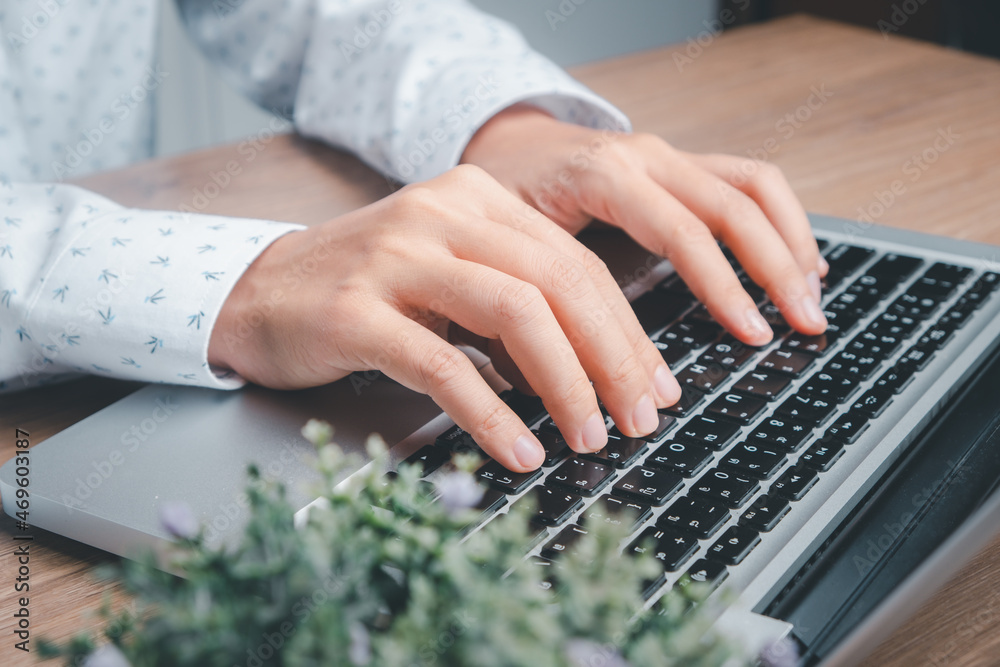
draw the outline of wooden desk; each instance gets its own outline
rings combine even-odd
[[[657,133],[684,150],[765,153],[783,168],[808,210],[848,217],[867,212],[879,223],[1000,244],[1000,125],[1000,64],[994,61],[802,17],[795,17],[702,40],[700,51],[681,45],[578,68],[575,74],[630,115],[639,130]],[[316,223],[390,193],[393,186],[352,158],[294,137],[271,138],[263,131],[254,161],[247,161],[234,144],[83,179],[80,183],[131,206],[171,209],[203,205],[206,212]],[[872,656],[866,665],[996,665],[1000,649],[1000,539],[960,573]],[[32,555],[32,637],[64,638],[90,624],[84,613],[97,607],[103,592],[117,593],[117,586],[91,581],[92,565],[112,559],[103,553],[36,529]],[[135,388],[125,383],[93,379],[0,399],[0,462],[12,456],[14,426],[29,430],[34,444]],[[15,576],[12,520],[0,518],[0,583],[5,589],[0,617],[0,651],[4,664],[29,664],[11,648],[10,586]],[[219,192],[210,186],[212,173],[225,170],[228,161],[236,161],[242,172]],[[879,208],[879,194],[891,189],[895,180],[906,188],[890,205]],[[940,131],[952,135],[944,151],[933,147]],[[923,155],[925,170],[912,161]],[[198,192],[214,198],[195,199]]]

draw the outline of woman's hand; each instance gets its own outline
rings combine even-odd
[[[408,187],[376,203],[320,225],[279,238],[247,269],[224,306],[210,339],[209,362],[232,369],[250,381],[276,388],[298,388],[329,383],[357,370],[378,369],[409,388],[428,394],[493,457],[511,470],[526,471],[540,467],[544,452],[530,431],[487,385],[468,358],[448,341],[458,325],[502,356],[507,353],[524,379],[541,398],[570,446],[579,453],[604,448],[608,435],[596,396],[600,396],[619,429],[629,436],[648,434],[658,426],[657,409],[677,401],[681,391],[604,264],[564,229],[518,199],[476,166],[461,166],[433,180]]]
[[[574,235],[594,217],[621,228],[647,249],[668,259],[716,320],[745,343],[762,346],[773,336],[716,243],[719,238],[733,251],[752,280],[763,288],[793,328],[808,334],[820,334],[827,326],[819,305],[821,279],[829,268],[819,254],[806,214],[779,170],[769,163],[723,155],[694,155],[677,150],[656,136],[594,130],[560,122],[537,109],[520,104],[501,112],[482,127],[467,147],[462,160],[482,167],[511,191]]]

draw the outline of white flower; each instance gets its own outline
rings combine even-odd
[[[83,667],[131,667],[130,663],[121,651],[114,644],[107,644],[98,648],[87,657],[83,663]]]
[[[484,490],[470,473],[460,471],[445,474],[435,480],[435,485],[439,495],[439,499],[449,514],[454,515],[477,504],[483,496]]]
[[[355,621],[349,625],[350,644],[348,652],[349,658],[354,665],[366,665],[370,663],[371,659],[371,654],[370,637],[366,628],[360,623]]]
[[[602,667],[629,667],[629,663],[624,658],[612,645],[605,646],[589,640],[576,638],[568,640],[564,648],[565,654],[573,667],[590,667],[598,665]]]
[[[314,419],[310,419],[301,429],[302,436],[318,448],[323,446],[331,441],[333,434],[333,427],[326,421]]]
[[[198,534],[199,525],[189,505],[182,501],[168,501],[161,504],[159,508],[159,516],[161,524],[172,536],[182,539],[192,539]]]
[[[799,656],[797,644],[789,638],[785,637],[769,645],[762,650],[759,657],[762,667],[796,667],[799,663]]]

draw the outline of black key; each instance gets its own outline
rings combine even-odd
[[[928,269],[924,276],[935,280],[953,282],[957,284],[963,282],[971,272],[971,268],[939,262]]]
[[[903,339],[907,337],[919,326],[920,322],[915,318],[908,316],[890,312],[883,313],[868,325],[867,331],[878,334],[893,336]]]
[[[821,238],[816,239],[817,246],[820,252],[824,251],[829,245],[829,241]]]
[[[610,495],[604,495],[585,510],[581,518],[581,523],[586,524],[603,522],[613,525],[628,525],[635,528],[647,520],[652,514],[652,509],[649,505],[620,498]]]
[[[683,586],[690,582],[694,582],[703,585],[707,585],[712,591],[723,583],[728,577],[728,568],[721,562],[704,559],[699,559],[693,563],[684,576],[679,580],[679,584]]]
[[[939,301],[947,300],[955,291],[958,287],[958,284],[950,280],[933,278],[925,275],[916,280],[909,288],[908,292],[917,296],[930,298]]]
[[[543,475],[540,469],[522,473],[509,471],[497,461],[489,461],[478,470],[476,474],[479,479],[489,485],[508,494],[519,494],[530,484]]]
[[[614,468],[608,465],[576,458],[570,458],[552,472],[547,479],[547,483],[569,489],[585,496],[593,496],[608,483],[614,474]]]
[[[789,375],[793,377],[800,377],[804,372],[813,362],[813,357],[803,352],[783,349],[778,349],[771,352],[759,362],[758,368],[775,371]]]
[[[689,385],[705,393],[711,393],[717,390],[721,384],[729,377],[730,371],[718,364],[704,365],[695,362],[674,375],[681,386]]]
[[[831,417],[838,407],[836,402],[823,398],[818,398],[807,395],[797,394],[788,399],[776,409],[776,415],[785,415],[797,421],[816,426],[821,424]]]
[[[969,303],[964,295],[958,302],[943,315],[939,321],[939,326],[949,329],[953,331],[962,328],[975,311],[979,304]]]
[[[886,311],[912,317],[915,319],[922,320],[930,316],[937,308],[940,304],[940,301],[927,297],[921,297],[908,292],[903,294],[894,301]]]
[[[701,539],[705,539],[711,536],[727,522],[731,516],[730,511],[725,505],[687,497],[682,497],[672,504],[657,520],[657,526],[666,529],[674,529],[691,534]]]
[[[768,403],[764,400],[755,396],[734,393],[730,392],[722,395],[706,408],[706,414],[732,419],[743,424],[747,424],[757,417]]]
[[[818,480],[818,474],[816,470],[800,466],[795,466],[784,473],[772,484],[769,490],[769,494],[776,494],[781,497],[793,501],[799,501],[813,487]]]
[[[625,550],[625,554],[644,554],[649,553],[662,564],[665,571],[676,571],[693,555],[699,546],[696,538],[675,531],[649,527],[643,531],[637,539]]]
[[[873,356],[856,354],[845,350],[834,356],[824,368],[825,372],[849,377],[859,380],[869,379],[879,367],[881,360]]]
[[[699,363],[706,365],[718,364],[729,370],[739,370],[749,362],[758,351],[758,348],[752,347],[727,334],[723,339],[712,345],[708,349],[699,359]]]
[[[875,253],[873,249],[856,246],[841,244],[829,252],[825,257],[830,266],[830,271],[827,277],[826,282],[831,289],[845,277],[853,273]],[[833,274],[832,280],[829,274]]]
[[[777,449],[752,443],[740,443],[728,451],[720,463],[723,467],[730,468],[745,476],[763,480],[772,477],[782,467],[786,460],[785,455]]]
[[[946,326],[937,325],[927,330],[917,341],[916,345],[922,348],[937,350],[941,347],[951,338],[954,333],[955,329]]]
[[[498,510],[506,505],[508,501],[506,494],[496,489],[490,488],[485,490],[479,501],[473,508],[480,512],[480,516],[474,525],[481,523],[491,516]]]
[[[545,458],[543,462],[543,467],[551,467],[568,456],[571,450],[566,442],[558,432],[554,433],[546,430],[539,430],[534,432],[542,446],[545,453]]]
[[[612,494],[656,506],[662,506],[683,486],[683,478],[679,475],[669,471],[639,467],[629,470],[613,487]]]
[[[743,514],[740,519],[740,524],[748,526],[759,532],[770,532],[790,510],[789,499],[767,493],[757,498]]]
[[[690,289],[683,280],[680,275],[675,274],[666,278],[656,285],[656,289],[660,289],[676,293],[688,297],[692,302],[696,299]]]
[[[834,333],[838,338],[844,335],[850,331],[857,325],[861,318],[857,313],[848,313],[841,310],[827,308],[823,311],[828,323],[826,334]]]
[[[648,450],[648,443],[643,439],[609,435],[607,445],[601,450],[592,453],[578,454],[578,457],[606,464],[619,468],[624,468],[629,466]]]
[[[984,293],[989,293],[997,289],[1000,284],[1000,274],[993,272],[985,272],[975,281],[969,291],[974,291]]]
[[[847,345],[845,349],[883,359],[895,353],[902,344],[902,337],[870,330],[866,330],[857,336]]]
[[[658,341],[654,344],[658,348],[665,363],[670,367],[674,366],[691,354],[692,350],[690,347],[686,346],[679,342],[675,341],[668,343]]]
[[[670,470],[688,478],[692,477],[702,470],[712,459],[713,453],[706,447],[702,445],[671,441],[660,445],[642,464],[647,467]]]
[[[818,356],[823,356],[832,348],[839,337],[838,333],[829,331],[818,335],[808,335],[797,332],[792,332],[782,343],[782,347],[786,349],[791,349]]]
[[[862,414],[866,415],[870,418],[874,418],[882,414],[892,401],[893,396],[893,392],[883,389],[873,388],[860,397],[852,406],[852,410]]]
[[[704,416],[698,416],[684,424],[674,436],[677,440],[695,444],[702,444],[715,450],[721,450],[739,432],[740,428],[737,424],[723,420],[715,419]]]
[[[641,440],[654,444],[662,440],[666,435],[674,426],[676,422],[676,418],[663,414],[658,414],[658,427],[651,433],[640,437]],[[614,426],[609,433],[609,437],[615,437],[622,438],[626,437]]]
[[[731,389],[735,391],[750,394],[767,401],[775,400],[787,390],[791,380],[787,375],[758,371],[751,371],[738,380]]]
[[[866,313],[872,310],[875,305],[882,299],[874,287],[870,290],[856,283],[849,286],[847,290],[836,297],[830,306],[836,308],[845,307],[845,309],[860,313]]]
[[[583,501],[578,495],[562,490],[546,486],[538,486],[531,489],[516,505],[530,499],[532,500],[536,509],[531,518],[534,523],[546,526],[557,526],[563,523],[578,509],[583,505]]]
[[[820,472],[827,472],[834,464],[844,454],[844,448],[842,444],[836,441],[821,441],[816,443],[803,453],[798,462],[799,466],[806,466]]]
[[[418,464],[422,466],[422,476],[426,476],[434,472],[451,459],[450,453],[442,448],[430,445],[425,445],[419,450],[405,459],[402,464],[413,465]]]
[[[878,260],[867,270],[866,275],[882,279],[891,279],[896,286],[908,278],[923,264],[923,260],[915,257],[900,255],[889,253]]]
[[[826,399],[839,403],[843,403],[858,390],[860,379],[832,374],[825,371],[821,371],[812,375],[801,388],[799,393],[807,396]]]
[[[714,469],[702,476],[694,486],[691,492],[695,494],[723,504],[733,509],[741,508],[760,487],[755,479],[718,469]]]
[[[436,438],[435,445],[453,454],[464,453],[471,453],[483,456],[482,451],[472,438],[471,434],[466,432],[458,426],[454,425]]]
[[[903,365],[912,368],[914,372],[923,369],[930,361],[933,355],[933,350],[923,347],[917,346],[913,346],[903,355],[897,363],[897,365]]]
[[[689,415],[694,408],[704,400],[705,394],[689,385],[685,385],[681,387],[681,397],[677,403],[661,410],[660,412],[679,417],[683,417]]]
[[[714,560],[729,565],[736,565],[742,562],[751,551],[760,543],[761,539],[757,531],[745,526],[732,526],[724,532],[716,542],[709,549],[706,555],[707,559]]]
[[[911,369],[907,367],[898,365],[891,368],[881,375],[875,384],[875,388],[897,394],[901,392],[909,383],[912,379],[913,374]]]
[[[579,525],[573,524],[564,528],[551,540],[541,549],[541,555],[546,558],[554,559],[570,550],[584,535],[588,534],[587,530]]]
[[[679,317],[691,304],[690,300],[674,293],[662,290],[654,290],[643,294],[631,304],[637,318],[648,335],[662,328]]]
[[[542,573],[542,577],[539,583],[540,587],[544,590],[551,590],[556,583],[556,577],[554,571],[556,566],[554,562],[548,559],[538,556],[532,556],[525,560],[525,567],[538,568]]]
[[[760,308],[760,312],[765,321],[776,335],[779,336],[787,332],[790,328],[777,306],[771,303],[766,303]]]
[[[698,348],[703,347],[717,340],[723,331],[722,327],[713,321],[702,321],[689,318],[685,319],[669,327],[658,337],[657,341],[670,344],[670,343],[677,342],[689,348]]]
[[[759,305],[763,303],[767,300],[767,296],[765,290],[751,280],[748,276],[745,275],[741,277],[740,281],[744,289],[754,302]]]
[[[823,438],[824,441],[831,439],[846,444],[852,444],[867,430],[869,421],[866,415],[852,411],[850,411],[839,417],[827,430]]]
[[[513,389],[502,392],[499,396],[518,416],[525,424],[529,425],[533,424],[543,417],[547,413],[540,398],[536,396],[529,396]]]
[[[792,452],[797,451],[812,432],[812,427],[782,415],[774,415],[760,422],[750,434],[748,442],[758,446],[773,447],[778,448],[786,452]]]

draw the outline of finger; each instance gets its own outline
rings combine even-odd
[[[610,183],[606,203],[608,220],[621,227],[639,243],[651,251],[668,259],[695,295],[719,323],[745,343],[756,346],[768,343],[773,335],[753,301],[745,291],[709,229],[687,208],[647,176],[641,173],[620,176],[620,181]]]
[[[666,407],[675,403],[680,397],[680,388],[661,356],[642,328],[625,296],[601,259],[570,234],[537,211],[505,191],[486,201],[483,211],[485,215],[529,236],[544,245],[576,261],[586,272],[610,316],[608,326],[615,327],[614,334],[624,337],[624,349],[630,350],[644,369],[651,385],[651,394],[656,407]],[[623,418],[626,407],[621,400],[621,383],[613,380],[602,382],[591,374],[600,395],[616,420]],[[578,331],[596,328],[593,320],[584,323]]]
[[[828,266],[821,256],[806,213],[781,170],[770,163],[733,156],[717,154],[699,154],[683,153],[688,160],[729,183],[752,198],[758,205],[785,241],[806,277],[814,271],[818,273],[816,283],[819,277],[825,276]]]
[[[541,467],[545,455],[541,445],[527,427],[484,381],[468,358],[454,347],[427,329],[396,311],[387,308],[373,315],[366,362],[412,390],[427,394],[492,457],[512,471],[525,472]]]
[[[521,232],[486,220],[470,221],[450,239],[453,253],[476,264],[491,266],[526,283],[537,287],[564,332],[587,375],[605,400],[605,404],[621,432],[634,437],[652,432],[658,425],[653,377],[635,353],[634,347],[582,264]],[[546,393],[518,357],[512,339],[501,334],[507,348],[530,383],[545,401]],[[584,424],[568,422],[573,430],[563,435],[573,447],[574,433]],[[558,405],[549,405],[553,417],[559,425]],[[562,391],[568,395],[579,390],[569,384]],[[596,430],[597,419],[595,415],[588,417],[588,422]],[[474,324],[460,320],[461,325],[474,331]],[[664,367],[661,357],[656,363]]]
[[[764,289],[788,321],[796,330],[811,334],[820,334],[826,329],[826,321],[818,304],[818,295],[799,267],[781,236],[752,199],[721,179],[693,166],[682,157],[665,150],[663,161],[650,169],[654,179],[704,222],[716,237],[720,238],[736,255],[748,276]]]
[[[489,357],[495,371],[520,392],[533,396],[537,395],[511,357],[501,339],[490,339],[473,333],[451,321],[448,331],[447,340],[453,344],[466,345],[473,347]]]
[[[405,303],[424,305],[475,334],[490,339],[500,339],[529,384],[540,397],[569,445],[577,451],[588,452],[602,449],[607,444],[607,433],[594,391],[575,351],[541,291],[531,283],[485,265],[451,257],[433,257],[425,264],[407,267],[410,279],[398,292]]]

